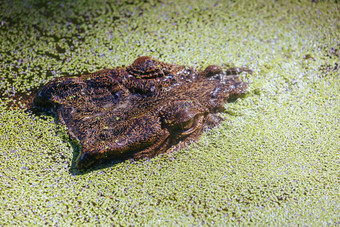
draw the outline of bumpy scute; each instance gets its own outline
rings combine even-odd
[[[33,101],[33,107],[43,110],[51,111],[57,116],[61,123],[66,124],[69,135],[80,143],[82,148],[77,160],[77,168],[82,169],[117,159],[132,159],[150,158],[168,151],[172,147],[182,141],[185,143],[197,139],[204,128],[216,125],[221,118],[215,114],[223,110],[223,106],[231,97],[234,98],[246,93],[247,84],[239,79],[238,74],[243,71],[250,72],[249,70],[236,68],[223,72],[219,66],[208,66],[204,71],[199,72],[192,68],[164,63],[150,57],[139,57],[130,66],[103,70],[75,78],[58,78],[46,84],[35,97]]]

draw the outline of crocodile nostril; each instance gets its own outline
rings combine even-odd
[[[209,77],[210,77],[217,74],[223,73],[222,69],[220,69],[222,68],[216,65],[210,65],[203,71],[203,75]]]

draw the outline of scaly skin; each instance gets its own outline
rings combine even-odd
[[[201,72],[197,72],[192,68],[164,63],[150,57],[139,57],[131,66],[103,70],[75,78],[58,78],[46,84],[36,96],[33,101],[33,107],[44,110],[50,110],[58,117],[61,123],[66,124],[69,135],[80,142],[82,149],[77,160],[77,168],[82,169],[117,159],[132,159],[150,158],[166,152],[173,146],[182,141],[186,142],[196,140],[200,135],[204,128],[217,125],[220,119],[215,113],[223,111],[223,106],[231,97],[235,98],[245,93],[247,85],[238,78],[237,74],[243,71],[250,72],[246,69],[233,68],[223,72],[219,66],[211,65]]]

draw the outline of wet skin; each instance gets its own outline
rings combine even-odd
[[[76,168],[81,169],[86,169],[95,165],[116,160],[150,158],[168,151],[175,145],[182,141],[185,143],[197,139],[205,128],[217,125],[222,119],[216,114],[224,110],[223,106],[228,100],[232,100],[246,93],[247,84],[238,79],[238,74],[244,71],[250,73],[249,69],[231,68],[224,72],[219,66],[213,65],[208,66],[204,71],[197,71],[192,68],[161,62],[151,57],[139,57],[129,66],[103,70],[75,78],[68,77],[58,78],[46,84],[34,98],[32,106],[41,110],[50,111],[56,115],[61,123],[66,125],[69,135],[81,144],[81,151],[76,161]]]

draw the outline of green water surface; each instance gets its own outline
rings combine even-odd
[[[328,225],[335,226],[340,224],[340,85],[339,81],[340,29],[340,5],[337,1],[283,0],[233,1],[229,0],[209,1],[84,1],[63,1],[28,0],[24,1],[4,1],[0,6],[0,90],[2,94],[0,110],[0,225],[110,225],[185,226],[192,225],[264,225],[313,226]],[[227,64],[250,68],[255,72],[243,79],[250,83],[247,97],[225,105],[226,111],[220,115],[227,119],[218,127],[203,134],[200,140],[187,148],[162,157],[131,163],[127,161],[82,174],[71,168],[75,147],[69,139],[64,128],[57,124],[51,116],[36,116],[20,108],[7,109],[8,97],[19,92],[26,93],[56,77],[75,75],[131,64],[137,56],[149,55],[167,62],[202,68],[210,64]]]

